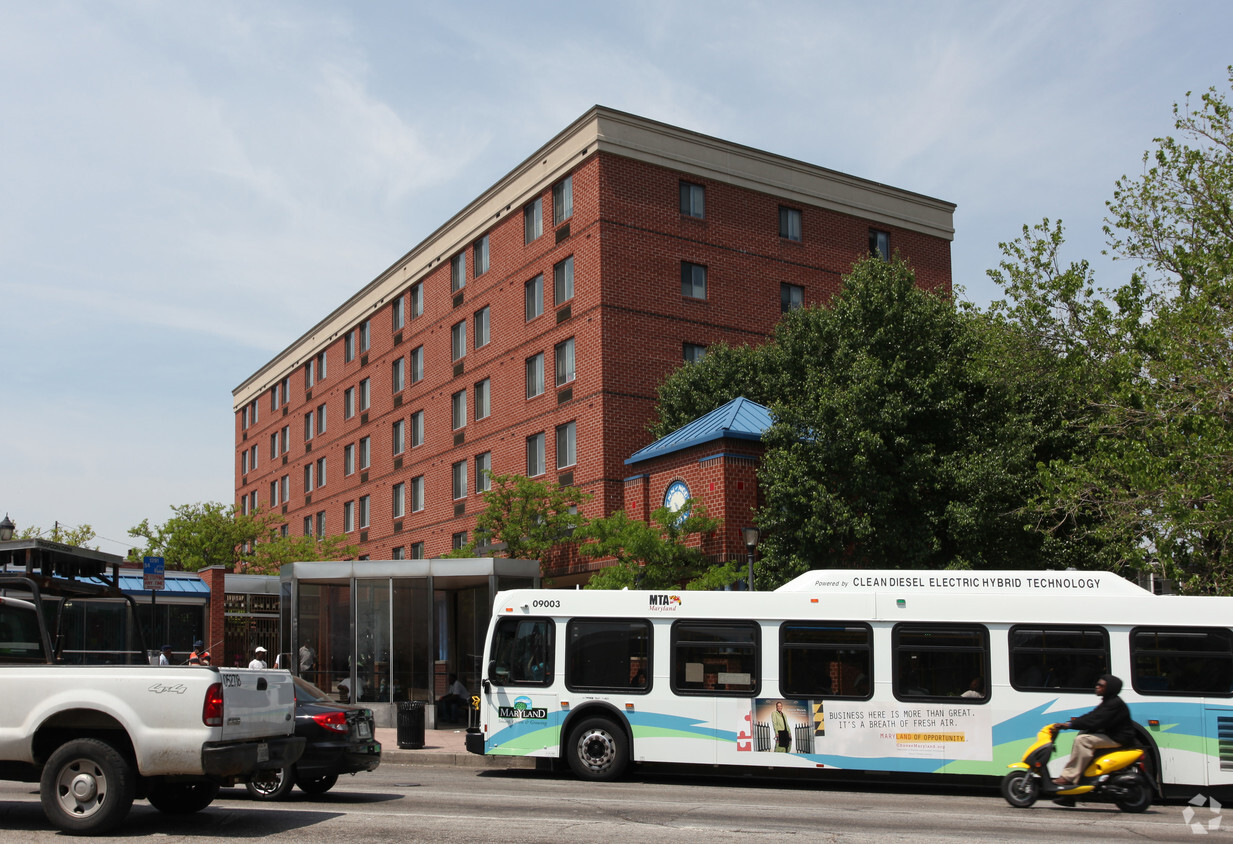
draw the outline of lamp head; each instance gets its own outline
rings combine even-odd
[[[0,541],[8,541],[12,539],[14,535],[16,526],[14,522],[10,519],[7,513],[0,523]]]

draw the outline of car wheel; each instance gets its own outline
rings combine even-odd
[[[285,798],[292,790],[294,786],[294,776],[291,767],[258,771],[246,785],[246,790],[253,799],[265,801],[276,801]]]
[[[304,793],[315,796],[323,794],[330,790],[337,782],[339,776],[333,774],[329,775],[314,777],[304,777],[297,775],[295,779],[295,783]]]
[[[109,831],[125,819],[134,800],[135,775],[130,763],[111,745],[96,739],[80,739],[65,743],[53,752],[42,772],[40,787],[41,801],[45,815],[54,826],[71,834],[99,834]]]
[[[219,784],[212,782],[160,782],[150,787],[147,794],[148,802],[161,812],[169,814],[191,814],[199,811],[210,805],[218,794]]]

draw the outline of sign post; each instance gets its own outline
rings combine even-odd
[[[156,592],[164,588],[165,559],[160,556],[143,556],[143,588],[151,592],[151,631],[157,640]]]

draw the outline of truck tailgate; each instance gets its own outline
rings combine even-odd
[[[218,668],[223,688],[223,710],[222,741],[227,742],[276,735],[291,735],[294,731],[294,693],[291,675],[285,670],[270,669],[266,670],[248,669]]]

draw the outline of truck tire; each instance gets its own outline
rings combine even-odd
[[[189,814],[197,812],[209,806],[218,794],[219,784],[211,782],[161,782],[150,786],[147,796],[148,802],[160,811],[169,814]]]
[[[315,796],[318,796],[327,792],[337,783],[338,775],[334,774],[311,777],[305,777],[301,776],[297,773],[295,779],[295,783],[304,793]]]
[[[283,799],[293,790],[295,784],[293,771],[291,767],[277,769],[257,771],[246,784],[246,790],[253,799],[264,801],[275,801]]]
[[[112,746],[98,739],[78,739],[63,744],[52,753],[43,769],[40,784],[41,803],[46,817],[55,827],[69,834],[94,835],[105,833],[119,825],[127,816],[134,798],[136,776],[131,764]]]

